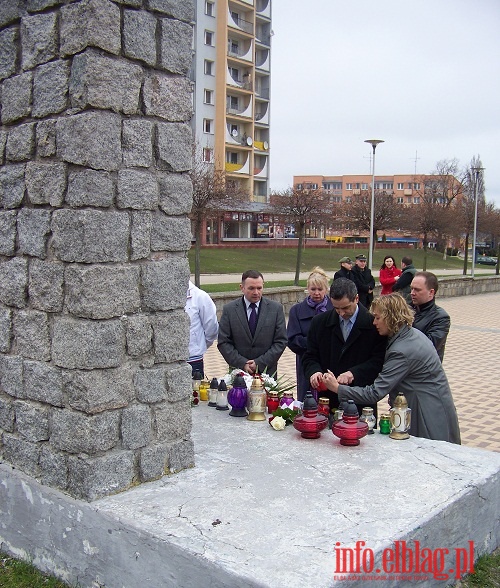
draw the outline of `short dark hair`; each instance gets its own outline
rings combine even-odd
[[[427,271],[421,271],[416,273],[414,277],[423,277],[425,281],[425,284],[428,290],[433,289],[435,294],[437,293],[438,289],[438,280],[435,274]]]
[[[247,270],[242,274],[241,283],[243,284],[247,278],[256,279],[261,278],[264,282],[264,278],[263,276],[259,271],[255,270]]]
[[[404,265],[408,265],[412,264],[412,258],[407,256],[404,256],[402,259],[402,263],[406,264]]]
[[[347,297],[350,302],[354,301],[358,293],[357,288],[354,282],[346,278],[338,278],[334,280],[330,288],[330,298],[336,300],[340,300]]]

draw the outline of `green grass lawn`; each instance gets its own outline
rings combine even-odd
[[[235,247],[231,249],[205,248],[200,251],[201,274],[215,274],[238,273],[250,268],[257,269],[264,274],[274,272],[295,272],[297,253],[296,248],[280,248],[256,249]],[[363,253],[368,256],[368,250],[362,246],[352,249],[327,248],[315,249],[306,247],[302,253],[301,272],[311,270],[314,266],[318,265],[328,272],[336,271],[340,268],[338,260],[344,256],[350,256],[353,260],[356,255]],[[375,249],[373,268],[379,269],[386,255],[393,255],[399,268],[401,259],[405,255],[412,257],[414,265],[419,269],[423,267],[424,251],[406,248],[402,249]],[[448,257],[443,261],[443,254],[435,251],[427,251],[427,270],[433,271],[441,269],[456,269],[458,274],[462,273],[463,261],[455,257]],[[189,260],[191,271],[194,272],[194,249],[189,250]]]

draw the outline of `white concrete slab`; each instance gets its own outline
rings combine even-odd
[[[343,447],[328,429],[319,440],[304,440],[292,426],[277,433],[266,423],[231,417],[203,403],[193,409],[193,434],[196,450],[196,468],[88,504],[72,500],[2,466],[0,540],[11,552],[19,549],[31,554],[38,562],[83,586],[134,587],[263,586],[296,588],[345,586],[345,574],[340,574],[341,549],[357,545],[367,564],[359,572],[367,571],[373,555],[372,580],[379,580],[378,586],[401,586],[403,569],[385,574],[382,557],[384,550],[405,546],[424,564],[425,556],[416,554],[415,541],[427,553],[427,575],[413,565],[406,572],[413,586],[445,586],[454,582],[457,548],[462,559],[470,554],[472,540],[475,557],[500,545],[500,454],[416,438],[398,442],[378,433],[365,437],[357,448]],[[350,574],[349,588],[367,585],[366,574]],[[43,531],[42,519],[54,524],[54,532]],[[449,576],[447,582],[439,575],[438,570]]]

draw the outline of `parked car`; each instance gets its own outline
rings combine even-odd
[[[477,260],[477,264],[493,266],[497,266],[497,260],[491,257],[487,256],[478,256]]]

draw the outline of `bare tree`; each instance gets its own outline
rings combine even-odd
[[[332,215],[332,206],[327,195],[318,189],[314,190],[291,188],[286,190],[272,193],[270,197],[270,210],[274,216],[278,216],[284,223],[294,224],[298,238],[296,266],[294,285],[299,286],[299,281],[303,246],[305,237],[306,225],[320,224],[324,223],[326,219],[330,219]]]
[[[381,230],[393,228],[399,228],[401,221],[401,208],[395,204],[393,194],[376,190],[374,196],[374,214],[373,233],[370,237],[375,248],[377,241],[377,233]],[[350,228],[359,231],[370,231],[371,219],[371,192],[363,189],[359,195],[353,195],[350,202],[343,203],[342,212],[344,224],[348,224]]]
[[[195,241],[195,285],[200,287],[200,255],[202,240],[202,232],[204,220],[218,218],[221,212],[235,208],[240,207],[244,198],[237,183],[228,181],[224,169],[218,169],[213,162],[204,161],[204,150],[197,144],[193,145],[193,163],[190,175],[193,186],[193,202],[190,217],[193,222],[193,234]]]

